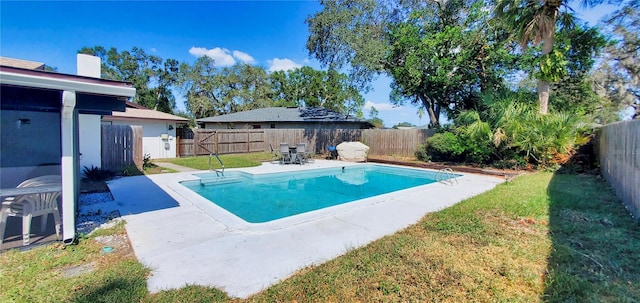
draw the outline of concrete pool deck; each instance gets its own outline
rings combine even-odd
[[[233,225],[223,218],[215,218],[226,215],[207,208],[176,182],[195,179],[193,172],[175,173],[122,178],[110,181],[108,185],[123,217],[127,221],[126,229],[136,256],[140,262],[152,269],[147,284],[151,292],[182,287],[186,285],[198,285],[215,287],[226,292],[232,297],[245,298],[285,279],[304,267],[320,264],[418,222],[427,213],[440,210],[488,190],[503,182],[502,178],[480,175],[466,174],[458,178],[458,183],[453,185],[438,183],[418,187],[388,194],[355,207],[346,206],[335,211],[324,211],[315,216],[311,215],[302,220],[284,220],[278,224],[246,225]],[[266,163],[259,167],[232,169],[252,173],[262,173],[358,165],[362,164],[323,160],[317,160],[312,165],[282,165]]]

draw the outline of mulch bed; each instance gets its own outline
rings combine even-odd
[[[525,171],[507,170],[502,170],[490,168],[483,168],[459,165],[455,164],[449,164],[429,162],[421,162],[416,160],[412,160],[377,157],[369,157],[366,161],[377,163],[399,165],[422,168],[438,170],[446,168],[450,168],[452,170],[457,172],[481,174],[504,177],[508,179],[521,174]]]

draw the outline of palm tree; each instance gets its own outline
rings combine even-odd
[[[534,44],[542,43],[541,58],[545,57],[552,53],[556,28],[556,24],[560,21],[565,25],[570,26],[573,22],[573,10],[568,6],[569,0],[497,0],[496,11],[496,15],[504,20],[515,29],[515,34],[524,49],[531,42]],[[543,77],[538,77],[538,88],[539,110],[540,114],[547,114],[551,80]],[[592,7],[603,2],[600,0],[582,0],[581,6],[586,7]],[[561,11],[562,6],[567,9]]]

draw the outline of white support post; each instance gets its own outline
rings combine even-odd
[[[75,214],[77,195],[77,151],[76,143],[77,131],[77,113],[75,109],[76,103],[76,92],[64,90],[62,96],[61,125],[61,140],[62,154],[61,165],[62,187],[62,202],[63,240],[65,244],[72,244],[75,240]]]

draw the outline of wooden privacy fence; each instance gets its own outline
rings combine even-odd
[[[335,146],[342,142],[353,141],[358,141],[362,142],[370,147],[369,155],[390,155],[413,156],[419,145],[423,144],[428,137],[433,134],[434,130],[418,129],[399,130],[391,129],[295,129],[230,130],[194,129],[196,130],[184,129],[177,132],[178,142],[178,152],[179,156],[207,155],[211,152],[216,152],[220,154],[268,151],[272,148],[277,151],[281,142],[293,145],[300,143],[306,143],[309,150],[317,154],[326,154],[328,146]]]
[[[264,151],[264,132],[261,130],[235,130],[189,129],[181,129],[177,132],[178,152],[179,156],[184,156],[207,155],[211,153],[224,154],[260,152]]]
[[[300,143],[308,143],[309,150],[319,154],[326,154],[328,146],[335,146],[342,142],[355,141],[361,142],[370,147],[369,155],[390,155],[413,156],[419,145],[424,144],[427,138],[435,132],[433,130],[421,129],[409,129],[405,130],[387,129],[265,129],[265,150],[270,150],[269,143],[274,149],[278,149],[280,143],[286,143],[293,145]]]
[[[636,220],[640,220],[640,120],[633,120],[606,125],[599,130],[598,152],[602,175],[614,189],[617,195],[632,214]]]
[[[114,125],[102,125],[101,130],[101,140],[102,168],[108,170],[115,172],[121,172],[128,167],[134,165],[140,170],[142,170],[143,158],[142,138],[143,132],[142,126]]]
[[[369,154],[372,155],[389,155],[410,156],[414,156],[416,151],[420,145],[424,144],[427,138],[435,133],[435,130],[421,129],[409,129],[405,130],[387,129],[369,129],[364,131],[363,129],[361,142],[370,147]]]

